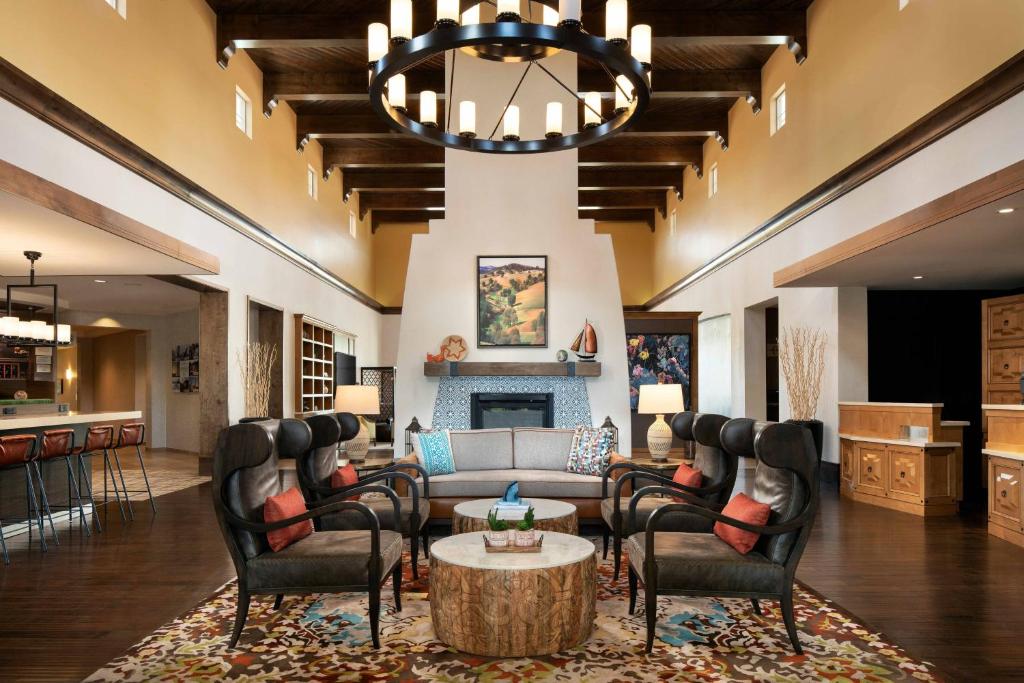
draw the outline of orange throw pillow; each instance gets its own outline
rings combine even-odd
[[[762,526],[766,524],[772,511],[768,504],[758,502],[743,493],[739,493],[731,499],[721,512],[722,515],[754,525]],[[720,522],[716,522],[713,528],[714,533],[740,553],[745,555],[751,551],[759,539],[760,534],[742,529]]]
[[[701,471],[693,468],[684,463],[680,463],[672,479],[676,483],[692,488],[700,488],[703,481],[703,476]],[[674,499],[680,502],[688,502],[685,498],[677,497]]]
[[[353,485],[359,482],[358,474],[352,464],[348,464],[343,467],[339,468],[336,472],[332,474],[330,485],[336,489]],[[358,495],[347,497],[346,500],[354,501],[359,499]]]
[[[307,511],[305,500],[298,488],[293,487],[283,493],[266,499],[264,509],[264,522],[269,523],[280,521],[301,514]],[[281,529],[267,532],[267,539],[272,551],[277,552],[314,532],[312,520],[304,520]]]

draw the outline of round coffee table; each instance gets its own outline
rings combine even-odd
[[[592,632],[596,613],[596,549],[591,541],[576,536],[554,532],[543,532],[543,550],[538,553],[486,553],[482,532],[471,532],[440,539],[431,545],[430,574],[430,597],[432,621],[437,638],[458,650],[482,656],[501,657],[539,656],[572,648],[584,642]]]
[[[561,501],[539,498],[522,499],[534,508],[534,528],[543,531],[553,531],[574,535],[578,533],[577,512],[575,505]],[[454,507],[452,521],[452,534],[457,534],[488,530],[487,517],[490,510],[498,500],[494,498],[488,498],[459,503]],[[510,519],[510,527],[515,525]]]

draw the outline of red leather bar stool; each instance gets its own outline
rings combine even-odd
[[[115,462],[120,472],[118,449],[134,447],[136,451],[140,467],[145,483],[145,490],[126,490],[122,477],[122,487],[127,503],[130,518],[134,520],[134,516],[129,493],[147,493],[152,510],[156,514],[156,508],[143,458],[141,446],[145,444],[145,425],[141,423],[129,423],[120,426],[117,444],[113,450]]]
[[[23,468],[25,473],[26,489],[26,499],[29,516],[24,521],[28,527],[30,543],[33,523],[37,525],[40,537],[40,546],[44,553],[47,549],[41,509],[35,495],[35,487],[33,479],[33,464],[35,457],[35,447],[37,439],[34,435],[9,435],[0,437],[0,471],[6,471]],[[2,529],[2,524],[0,524],[0,543],[5,564],[10,562]],[[56,534],[51,517],[49,521],[56,540]]]
[[[104,507],[109,504],[107,492],[107,477],[108,473],[113,484],[114,494],[123,521],[126,517],[117,483],[117,479],[109,455],[109,449],[113,447],[114,431],[113,426],[109,425],[89,426],[83,445],[72,448],[72,455],[78,457],[79,482],[83,489],[88,500],[92,506],[94,523],[98,533],[103,531],[97,510],[98,506],[95,500],[92,485],[92,468],[91,459],[93,455],[102,452],[103,456],[104,490],[103,501],[98,505]]]
[[[64,460],[66,467],[68,479],[68,500],[66,505],[51,506],[68,510],[69,529],[73,522],[74,511],[77,507],[80,524],[86,535],[91,535],[90,525],[86,521],[84,513],[84,505],[80,487],[71,463],[71,455],[74,444],[74,431],[70,429],[54,429],[43,432],[39,447],[37,451],[36,466],[41,497],[49,513],[51,507],[48,503],[42,469],[44,464],[60,459]]]

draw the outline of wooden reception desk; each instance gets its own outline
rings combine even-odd
[[[841,402],[839,427],[841,472],[840,488],[842,495],[858,501],[923,516],[956,514],[962,495],[962,431],[968,422],[941,420],[942,404]]]
[[[996,405],[982,405],[988,426],[987,439],[983,453],[988,456],[988,530],[990,534],[1024,547],[1024,522],[1021,483],[1024,472],[1024,405]]]

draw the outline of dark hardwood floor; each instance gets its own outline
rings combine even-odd
[[[11,542],[12,564],[0,571],[0,681],[74,681],[82,679],[140,639],[201,601],[234,574],[218,532],[210,500],[209,483],[159,497],[156,517],[140,504],[135,523],[122,524],[115,510],[107,516],[107,531],[88,540],[61,528],[61,545],[44,555],[18,538]],[[905,647],[914,655],[933,662],[952,680],[995,681],[1024,680],[1024,651],[1019,636],[1024,630],[1024,584],[1019,580],[1024,550],[986,535],[982,518],[924,519],[843,500],[830,490],[825,495],[818,523],[799,572],[800,579]]]

